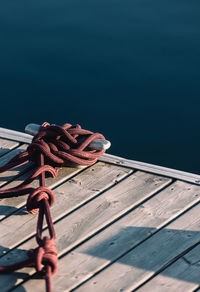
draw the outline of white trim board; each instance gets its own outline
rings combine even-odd
[[[164,167],[147,163],[138,161],[132,160],[127,159],[113,155],[105,153],[99,160],[105,162],[113,164],[115,164],[134,169],[152,173],[177,179],[181,180],[195,184],[200,185],[200,175],[195,174],[174,169]],[[32,139],[32,136],[28,134],[21,132],[7,129],[3,128],[0,128],[0,137],[3,138],[16,141],[23,143],[31,143]]]
[[[104,162],[111,163],[134,169],[152,173],[177,179],[181,180],[195,184],[200,185],[200,175],[195,174],[165,167],[160,166],[147,163],[133,160],[128,160],[130,159],[123,158],[109,154],[105,153],[101,158],[100,156],[99,160]]]
[[[3,138],[16,141],[24,143],[31,143],[33,137],[31,135],[21,132],[13,130],[2,128],[0,126],[0,137]]]

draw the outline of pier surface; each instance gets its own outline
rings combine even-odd
[[[57,238],[57,247],[59,254],[58,272],[52,280],[53,292],[68,291],[86,292],[91,291],[99,292],[146,291],[188,291],[198,291],[200,284],[200,176],[161,167],[105,154],[94,166],[81,168],[63,167],[56,178],[46,178],[47,186],[54,190],[56,201],[51,209]],[[37,215],[26,213],[26,202],[27,196],[0,199],[0,265],[10,264],[26,258],[26,251],[37,246],[34,235],[36,230]],[[45,292],[45,281],[37,277],[34,268],[24,268],[13,273],[5,275],[0,275],[0,292],[12,291]],[[5,164],[9,159],[25,149],[31,138],[26,134],[0,128],[0,165]],[[6,188],[16,186],[27,177],[34,165],[30,165],[0,174],[0,188]],[[35,188],[38,184],[37,180],[32,183]]]

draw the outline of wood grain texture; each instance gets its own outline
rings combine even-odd
[[[106,226],[110,224],[129,210],[145,199],[165,186],[171,181],[171,180],[153,175],[137,172],[136,172],[110,189],[103,193],[94,200],[91,201],[74,212],[63,218],[55,224],[57,239],[57,247],[60,254],[73,248],[85,240],[94,235]],[[20,250],[25,250],[34,245],[34,240],[30,240],[20,246]],[[0,263],[7,262],[7,257],[3,256]],[[29,268],[29,273],[34,273],[34,268],[31,272]],[[9,256],[12,254],[12,251]]]
[[[1,156],[7,153],[14,148],[15,148],[20,145],[19,144],[18,142],[17,142],[4,139],[0,138],[0,156]]]
[[[23,165],[17,168],[13,169],[10,170],[2,173],[0,173],[0,186],[2,186],[10,181],[15,180],[18,176],[24,172],[29,168],[30,168],[30,164],[28,165]],[[0,166],[2,166],[5,164],[12,158],[16,155],[24,151],[27,147],[28,146],[24,144],[24,145],[18,147],[13,150],[12,150],[6,154],[1,157],[0,162]]]
[[[152,291],[157,292],[174,292],[178,291],[185,292],[191,292],[198,288],[200,284],[200,247],[199,245],[193,249],[167,268],[152,279],[146,284],[136,291],[141,292],[148,292]]]
[[[52,208],[52,214],[54,221],[65,215],[86,202],[88,200],[90,200],[97,195],[102,191],[110,186],[114,184],[119,180],[130,173],[130,170],[115,166],[107,165],[101,163],[97,163],[97,164],[87,169],[86,170],[70,180],[54,189],[54,193],[56,198],[54,206]],[[26,208],[23,207],[12,215],[2,221],[0,229],[0,243],[2,247],[0,247],[0,254],[2,255],[6,250],[14,247],[22,241],[26,239],[35,233],[37,217],[37,215],[27,214]]]
[[[110,291],[108,292],[117,291],[131,291],[137,288],[141,284],[167,265],[182,255],[186,250],[200,241],[200,234],[199,230],[200,220],[199,215],[200,209],[200,205],[197,205],[185,214],[167,226],[167,228],[163,229],[119,259],[106,269],[76,290],[80,292],[87,291]]]
[[[56,202],[52,210],[57,236],[57,246],[59,253],[59,269],[57,274],[53,279],[53,291],[59,292],[64,291],[102,291],[117,292],[138,290],[142,292],[156,291],[197,291],[200,284],[199,276],[200,248],[199,218],[200,205],[198,205],[200,194],[200,176],[163,167],[126,159],[108,154],[105,154],[96,165],[86,169],[66,168],[61,169],[56,179],[48,178],[47,185],[55,190]],[[0,265],[8,264],[26,258],[26,250],[36,246],[34,236],[36,225],[36,216],[27,214],[25,206],[26,196],[0,200]],[[0,291],[5,292],[11,291],[45,291],[45,281],[33,278],[28,280],[36,271],[32,268],[25,268],[17,272],[7,275],[0,275]],[[9,137],[12,141],[0,138],[0,166],[12,157],[25,149],[27,145],[19,146],[18,141],[30,142],[30,137],[15,131],[0,128],[0,136]],[[16,186],[28,176],[32,164],[0,175],[0,187],[4,188]],[[170,185],[171,179],[166,177],[178,178],[179,180]],[[139,169],[146,172],[138,171],[130,175],[133,169]],[[32,185],[37,188],[39,181],[35,181]],[[152,175],[156,173],[163,176]],[[183,182],[188,181],[193,184]]]
[[[178,181],[164,190],[148,201],[124,217],[107,228],[90,240],[67,255],[60,260],[58,276],[54,280],[53,284],[57,290],[59,286],[61,292],[63,287],[66,289],[71,289],[75,287],[111,263],[128,251],[156,232],[165,224],[176,217],[187,208],[198,201],[200,197],[198,193],[199,187],[193,186],[188,191],[189,184]],[[66,268],[70,265],[71,269]]]
[[[199,187],[178,181],[177,181],[133,211],[129,213],[89,240],[59,260],[59,271],[53,281],[53,286],[56,291],[68,291],[76,287],[96,273],[100,271],[110,264],[129,250],[133,248],[159,230],[164,225],[197,202],[200,198]],[[42,285],[41,280],[35,283],[37,291],[42,291]]]
[[[195,174],[165,167],[160,166],[147,163],[138,161],[132,160],[127,159],[113,155],[105,153],[99,160],[100,161],[124,166],[130,168],[144,171],[169,177],[182,180],[188,182],[194,183],[195,184],[200,185],[200,175]],[[32,139],[32,136],[21,132],[6,129],[0,128],[0,137],[2,137],[10,139],[15,141],[19,141],[25,143],[31,143]]]
[[[19,196],[17,197],[5,198],[0,200],[0,220],[4,219],[15,212],[20,208],[24,206],[24,208],[26,203],[27,197],[27,195],[23,196]],[[54,188],[71,177],[83,170],[83,169],[72,167],[64,167],[60,169],[58,174],[56,178],[48,177],[46,179],[46,186],[52,189]],[[25,180],[32,172],[32,170],[26,172],[17,178],[16,180],[12,181],[4,187],[1,189],[4,189],[17,186],[17,185]],[[36,179],[29,185],[34,188],[39,186],[39,181],[40,180]]]
[[[0,137],[3,138],[11,140],[20,142],[25,143],[31,143],[33,137],[32,136],[25,133],[13,130],[2,128],[0,126]]]
[[[111,163],[127,167],[137,169],[135,170],[140,170],[161,175],[189,182],[199,185],[200,185],[200,175],[195,174],[165,167],[157,165],[155,165],[143,162],[132,160],[127,159],[113,155],[105,153],[99,160],[104,162]]]

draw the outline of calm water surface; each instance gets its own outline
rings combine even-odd
[[[200,161],[199,157],[200,143],[199,117],[200,105],[200,0],[66,0],[46,0],[42,1],[8,0],[0,4],[0,85],[1,107],[0,126],[23,131],[25,125],[30,122],[40,123],[44,121],[60,124],[65,122],[78,123],[86,128],[103,133],[113,143],[110,153],[133,159],[198,173],[200,173]]]

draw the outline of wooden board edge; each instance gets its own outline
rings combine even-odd
[[[2,128],[0,126],[0,137],[6,139],[19,142],[24,143],[29,143],[27,144],[31,143],[33,137],[32,136],[25,133],[13,130]]]
[[[117,156],[110,154],[105,153],[102,157],[99,158],[99,161],[120,165],[121,166],[143,171],[172,178],[180,180],[198,185],[200,185],[200,175],[182,171],[165,167],[157,165],[147,163],[133,160],[131,160]]]
[[[195,184],[200,185],[200,175],[195,174],[165,167],[147,163],[133,160],[131,160],[110,154],[105,153],[99,160],[100,161],[113,164],[117,164],[118,166],[122,166],[147,172],[172,178]],[[20,142],[25,143],[31,143],[32,139],[32,136],[28,134],[22,132],[1,128],[0,129],[0,137]]]

